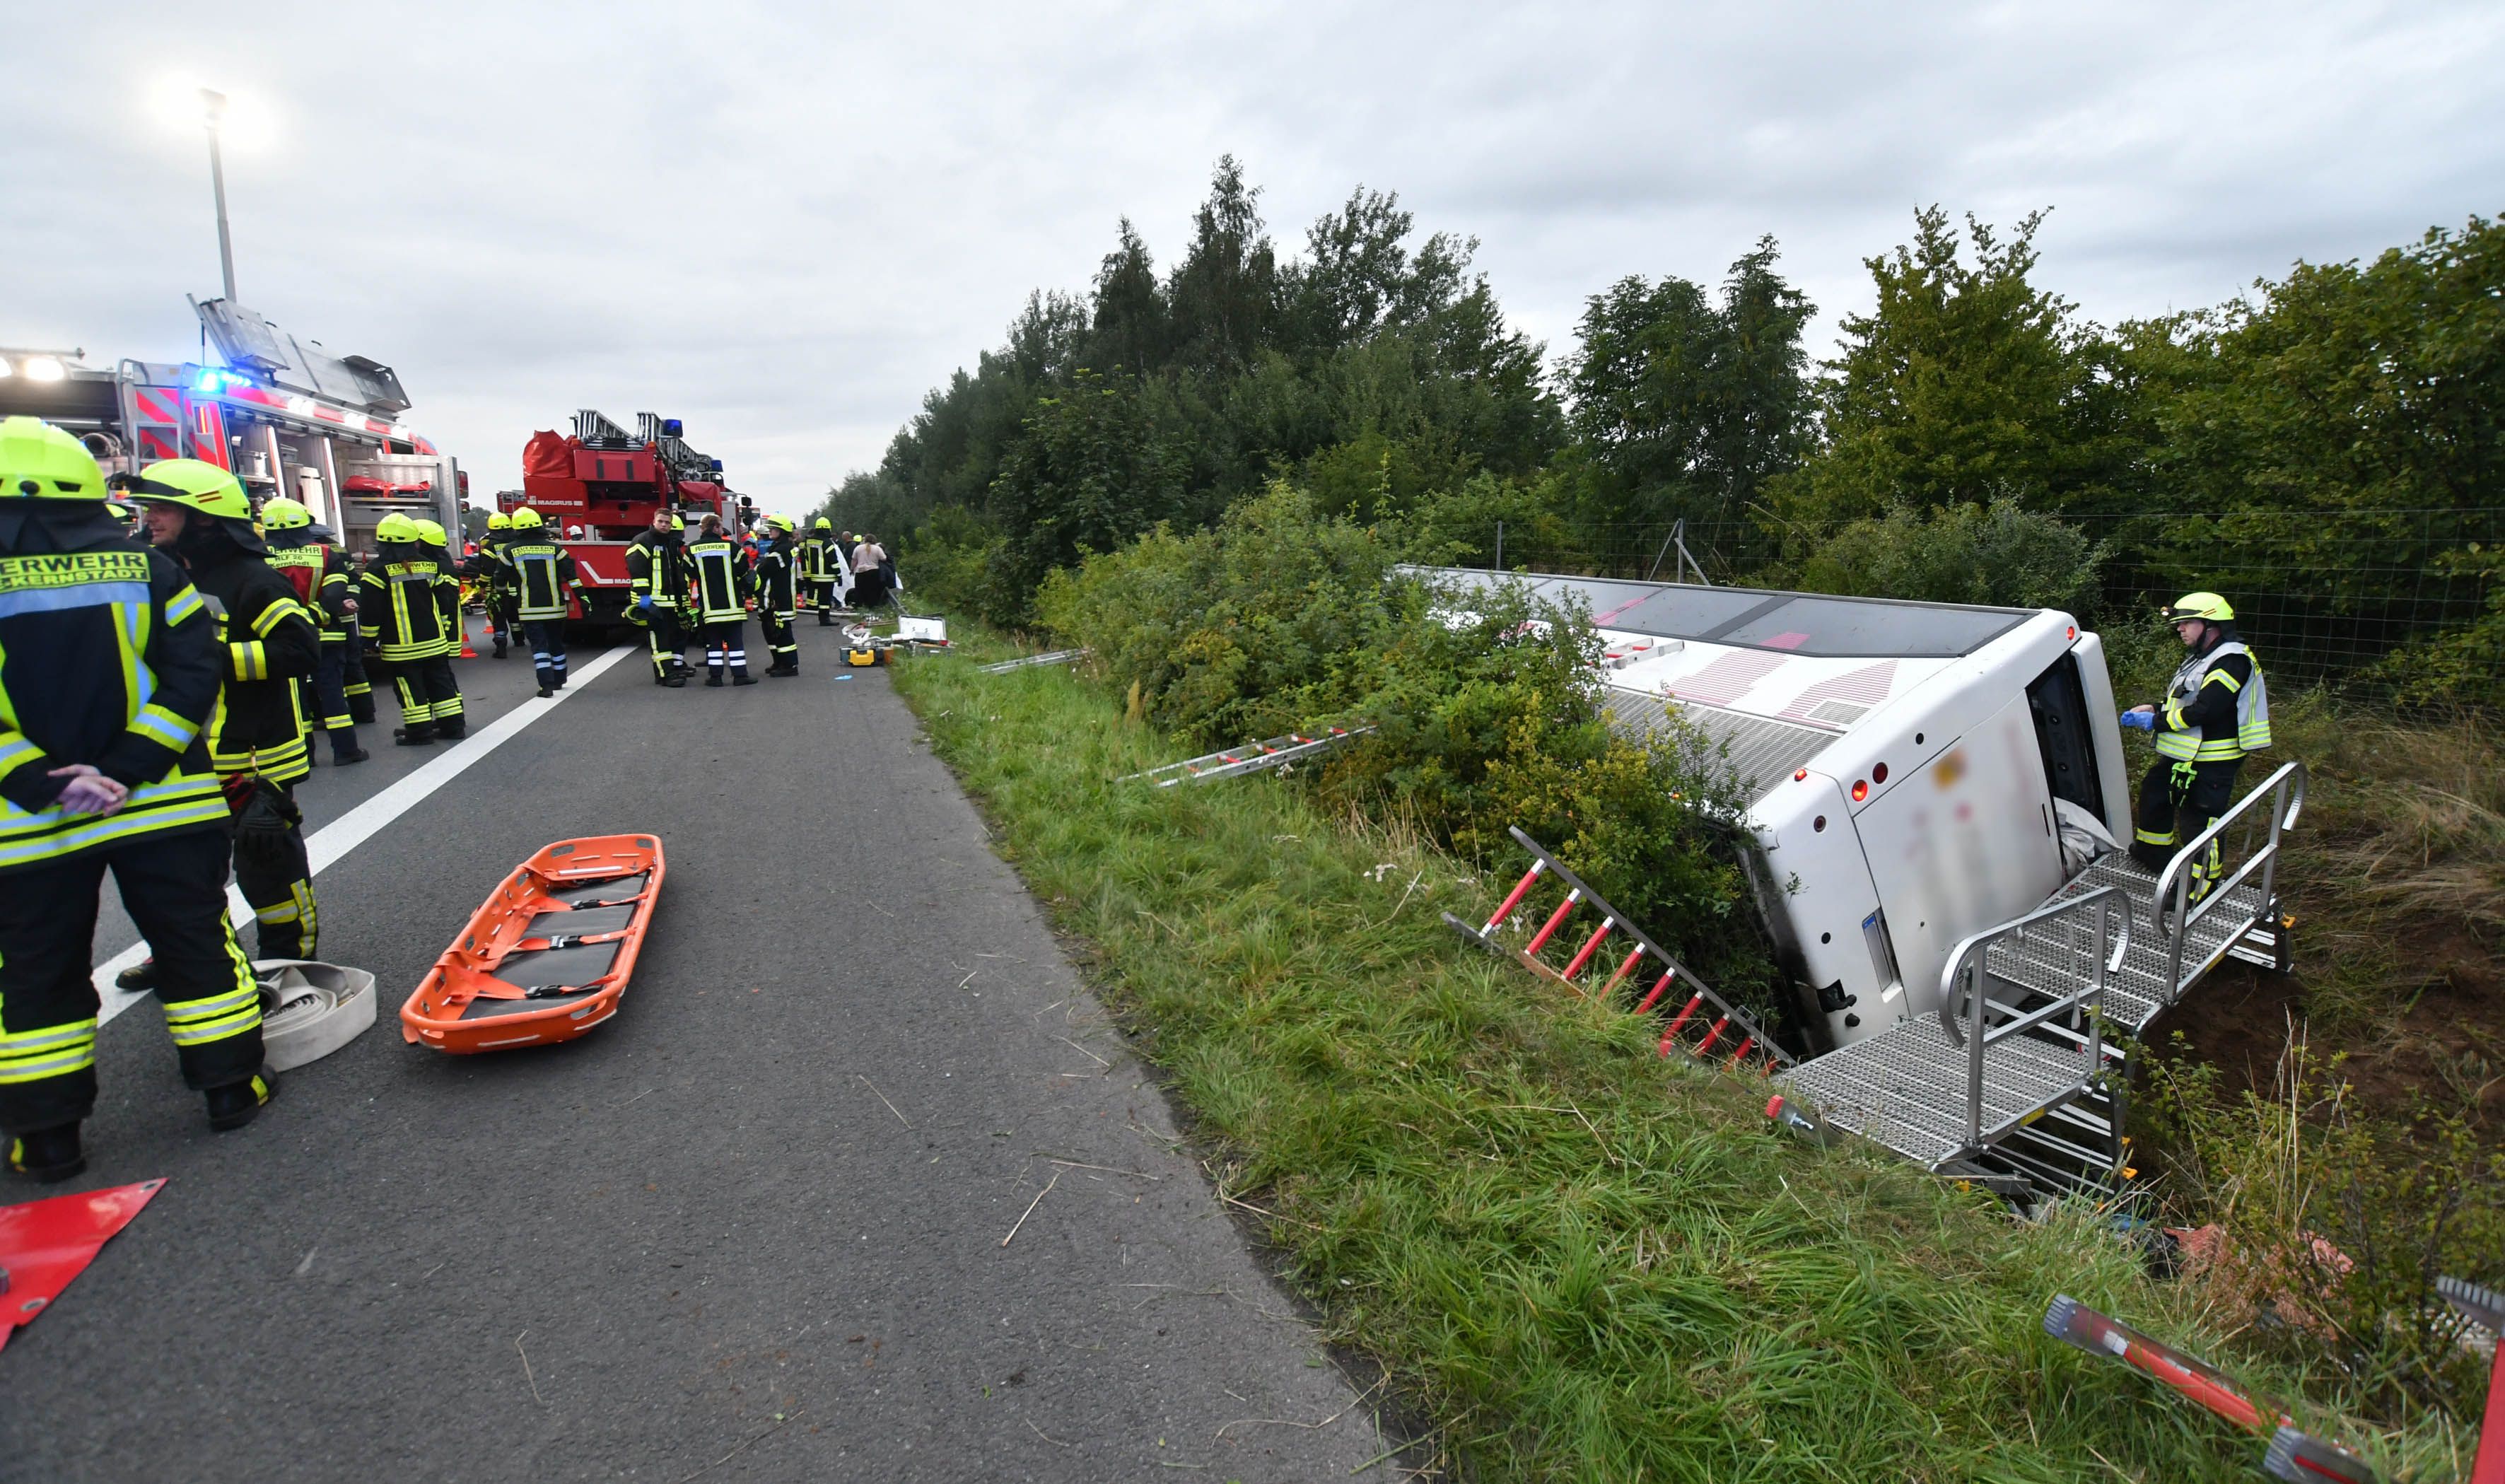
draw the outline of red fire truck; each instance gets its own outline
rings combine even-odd
[[[582,588],[569,616],[586,624],[623,622],[631,586],[625,564],[626,548],[661,510],[679,512],[692,531],[705,513],[720,513],[728,527],[738,518],[733,496],[723,484],[723,463],[688,446],[680,420],[642,411],[631,436],[598,411],[577,411],[571,436],[547,430],[535,433],[524,448],[524,488],[518,495],[499,494],[498,503],[508,512],[525,503],[538,512],[574,558]]]
[[[82,437],[109,474],[133,471],[159,459],[192,456],[232,470],[258,500],[283,493],[300,500],[357,555],[370,554],[373,525],[395,511],[458,530],[467,478],[454,459],[398,420],[410,406],[393,370],[364,357],[336,357],[277,328],[248,308],[214,300],[193,304],[222,364],[120,361],[109,371],[85,365],[83,351],[0,348],[0,415],[38,415]]]

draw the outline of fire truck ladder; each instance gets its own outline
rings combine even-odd
[[[1171,787],[1182,783],[1211,781],[1269,769],[1335,749],[1355,737],[1374,730],[1372,724],[1352,727],[1329,726],[1315,734],[1291,733],[1171,763],[1121,778],[1117,782],[1149,781],[1158,787]]]
[[[2042,1186],[2112,1194],[2128,1164],[2121,1079],[2106,1075],[2123,1054],[2107,1032],[2134,1038],[2229,956],[2285,970],[2288,921],[2279,915],[2274,882],[2281,839],[2303,809],[2306,770],[2294,761],[2280,767],[2154,872],[2119,850],[2099,858],[2035,910],[1962,940],[1948,956],[1938,1015],[1903,1021],[1880,1035],[1812,1059],[1785,1075],[1789,1087],[1827,1120],[1937,1173],[1968,1178],[2012,1195]],[[2196,901],[2191,889],[2215,848],[2220,880]]]
[[[1795,1062],[1748,1013],[1733,1006],[1627,919],[1527,833],[1515,827],[1508,831],[1533,858],[1533,864],[1485,924],[1475,926],[1448,912],[1442,917],[1457,933],[1495,956],[1515,961],[1537,975],[1606,1003],[1627,985],[1633,1013],[1666,1015],[1658,1049],[1664,1058],[1678,1049],[1701,1062],[1719,1062],[1727,1068],[1756,1067],[1762,1074],[1792,1067]],[[1499,936],[1544,875],[1567,888],[1564,897],[1527,942],[1515,947]],[[1601,922],[1560,970],[1537,956],[1578,907],[1587,904],[1601,913]],[[1604,980],[1594,983],[1610,959],[1598,957],[1604,942],[1614,934],[1622,937],[1628,948]]]
[[[578,409],[575,415],[575,435],[586,447],[630,449],[640,446],[623,429],[596,409]]]

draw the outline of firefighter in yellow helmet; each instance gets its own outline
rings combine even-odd
[[[518,627],[512,592],[507,584],[509,574],[499,559],[501,550],[510,538],[514,516],[499,511],[488,513],[485,534],[476,554],[464,560],[459,575],[480,584],[490,627],[493,658],[504,658]]]
[[[455,647],[447,631],[439,590],[444,576],[439,563],[423,548],[419,524],[398,512],[384,516],[375,528],[376,554],[363,568],[358,583],[360,613],[376,637],[379,659],[398,697],[404,725],[395,732],[395,742],[405,746],[430,745],[439,735],[457,739],[466,726],[458,685],[449,660]]]
[[[688,544],[685,553],[690,587],[691,617],[699,626],[707,657],[707,687],[722,687],[726,666],[734,686],[752,686],[758,682],[748,673],[744,638],[747,600],[752,595],[753,568],[746,551],[725,534],[720,515],[706,513],[695,541]]]
[[[765,515],[760,522],[762,538],[754,561],[757,614],[772,659],[764,674],[774,678],[791,678],[798,676],[798,649],[794,630],[796,575],[795,568],[794,524],[790,517],[778,513]]]
[[[174,459],[150,465],[123,487],[141,507],[143,527],[158,549],[177,559],[222,624],[226,660],[220,703],[208,734],[210,757],[235,819],[234,861],[237,886],[255,913],[261,957],[305,959],[317,957],[318,918],[294,787],[310,772],[310,752],[298,689],[317,673],[320,660],[319,623],[287,579],[269,565],[243,486],[229,470],[195,459]],[[152,960],[123,974],[124,988],[153,988],[157,968]]]
[[[0,420],[0,1119],[12,1170],[42,1180],[69,1179],[85,1167],[79,1127],[95,1104],[94,1042],[99,1007],[89,972],[101,880],[109,866],[130,917],[159,957],[159,998],[187,1083],[206,1094],[213,1127],[233,1128],[251,1120],[276,1085],[264,1068],[258,991],[227,921],[228,812],[202,733],[215,712],[228,654],[209,606],[170,555],[133,544],[104,507],[105,481],[89,452],[71,435],[28,416]]]
[[[533,654],[539,698],[547,698],[565,686],[567,658],[564,623],[581,585],[573,556],[545,531],[544,516],[526,506],[512,516],[510,539],[499,548],[498,558],[506,583],[516,594],[516,610]]]
[[[816,610],[820,626],[830,626],[840,585],[838,579],[841,558],[836,551],[836,538],[829,516],[816,516],[809,534],[800,544],[800,570],[810,606]]]
[[[367,760],[370,755],[359,746],[344,682],[349,642],[348,621],[354,607],[351,573],[345,557],[314,537],[311,511],[295,500],[279,497],[264,502],[259,515],[269,565],[295,588],[299,600],[316,619],[320,632],[320,657],[313,677],[299,689],[309,730],[320,730],[328,737],[334,765],[348,765]]]
[[[2207,829],[2232,803],[2243,756],[2272,746],[2266,685],[2256,658],[2235,632],[2233,607],[2219,594],[2204,591],[2184,595],[2165,612],[2189,654],[2170,682],[2164,702],[2137,706],[2122,715],[2122,724],[2151,731],[2159,758],[2142,780],[2131,854],[2149,868],[2161,871],[2183,842]],[[2219,880],[2222,856],[2215,840],[2192,868],[2190,899],[2200,901]]]

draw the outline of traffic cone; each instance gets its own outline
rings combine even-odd
[[[466,616],[462,617],[463,638],[458,657],[469,658],[479,657],[471,641]]]

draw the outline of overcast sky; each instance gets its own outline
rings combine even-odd
[[[477,493],[517,485],[523,441],[582,407],[673,414],[765,508],[799,512],[848,470],[871,466],[927,389],[994,344],[1032,287],[1084,288],[1126,213],[1169,264],[1219,154],[1243,159],[1283,248],[1357,184],[1398,193],[1422,228],[1479,237],[1478,260],[1515,322],[1562,351],[1585,296],[1630,272],[1712,280],[1762,232],[1781,239],[1785,269],[1820,307],[1818,351],[1870,293],[1860,260],[1904,239],[1920,203],[2005,222],[2051,205],[2039,277],[2100,321],[2212,303],[2298,260],[2350,259],[2505,207],[2505,4],[1595,5],[885,7],[614,3],[497,5],[9,5],[11,99],[0,164],[0,343],[85,346],[91,362],[194,357],[198,334],[183,295],[220,292],[204,142],[190,89],[209,83],[235,98],[226,166],[241,300],[291,331],[397,367],[416,406],[407,420],[462,459]]]

